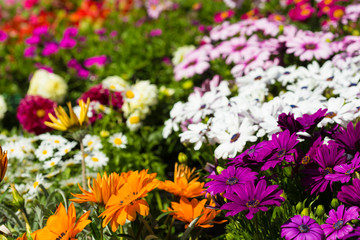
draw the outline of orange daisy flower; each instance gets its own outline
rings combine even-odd
[[[175,202],[171,202],[171,208],[169,207],[167,211],[174,211],[169,215],[173,215],[174,218],[187,223],[184,228],[187,228],[192,221],[196,218],[202,215],[195,225],[197,227],[208,228],[213,227],[213,224],[218,224],[226,222],[228,220],[217,221],[213,221],[217,214],[218,214],[222,211],[220,210],[209,209],[204,207],[207,200],[205,199],[199,202],[196,198],[192,199],[190,203],[187,198],[182,197],[180,200],[180,203]],[[162,210],[165,212],[167,210]]]
[[[76,222],[76,211],[73,203],[71,203],[67,212],[61,202],[54,215],[50,216],[47,221],[46,226],[42,229],[35,231],[32,235],[33,238],[37,238],[43,240],[67,239],[68,240],[76,240],[76,235],[80,232],[92,221],[88,219],[90,211],[84,213]]]
[[[70,193],[75,197],[80,199],[71,199],[69,200],[77,203],[92,202],[105,206],[112,195],[117,195],[118,191],[122,186],[125,182],[124,174],[120,176],[116,173],[111,173],[108,177],[106,173],[101,177],[99,173],[97,175],[97,179],[94,178],[92,182],[92,187],[90,184],[90,179],[88,179],[88,186],[91,191],[87,191],[80,186],[80,184],[78,185],[83,194],[76,194]]]
[[[3,180],[7,169],[8,160],[7,157],[7,152],[2,150],[1,146],[0,149],[0,183]]]
[[[183,165],[179,165],[176,163],[175,165],[174,182],[167,180],[161,182],[158,188],[164,190],[173,194],[177,196],[189,198],[197,197],[205,194],[205,189],[203,188],[205,183],[203,182],[198,182],[199,176],[196,174],[194,174],[196,168],[191,169],[187,166]]]
[[[149,206],[145,199],[141,199],[147,196],[147,193],[151,191],[157,187],[159,183],[157,179],[155,179],[156,173],[151,174],[147,174],[148,170],[143,170],[140,172],[137,171],[133,172],[131,171],[127,173],[128,175],[126,182],[118,191],[118,195],[112,195],[108,201],[106,205],[106,210],[98,216],[103,218],[103,228],[110,222],[112,231],[115,232],[119,225],[124,225],[127,220],[132,221],[136,221],[136,212],[143,216],[147,216],[149,213]]]
[[[17,238],[16,240],[28,240],[27,235],[26,237],[26,233],[25,232],[22,236]],[[35,234],[33,237],[32,235],[33,240],[38,240],[38,239]]]

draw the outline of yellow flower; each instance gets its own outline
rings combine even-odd
[[[49,112],[49,116],[52,122],[44,121],[45,125],[54,129],[62,131],[72,130],[76,130],[86,125],[88,121],[87,113],[89,108],[90,102],[90,97],[89,99],[88,97],[86,105],[83,100],[79,101],[80,110],[80,114],[79,119],[73,110],[72,106],[70,102],[67,103],[69,110],[69,116],[66,112],[61,106],[59,106],[54,109],[55,111],[56,117],[55,117],[50,113]]]

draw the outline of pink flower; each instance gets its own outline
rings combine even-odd
[[[57,53],[59,48],[57,43],[51,42],[47,43],[46,43],[42,52],[43,57],[44,56],[47,56]]]
[[[297,21],[304,21],[310,18],[312,14],[313,14],[315,10],[310,4],[306,3],[302,4],[297,4],[294,9],[291,9],[288,14],[291,19]]]
[[[28,95],[23,99],[21,100],[17,110],[17,117],[20,123],[25,130],[31,133],[39,134],[51,131],[52,129],[44,125],[44,121],[50,121],[48,114],[50,113],[54,114],[54,107],[56,107],[56,103],[50,99],[44,98],[40,96],[34,96]]]
[[[69,38],[77,36],[78,32],[78,29],[74,27],[70,27],[66,29],[65,30],[63,34],[64,38],[66,37],[70,37]]]
[[[0,30],[0,42],[2,42],[6,41],[8,37],[7,33],[3,32],[5,31]]]
[[[231,10],[226,10],[228,11],[219,12],[215,14],[214,19],[215,22],[218,23],[222,22],[227,19],[232,17],[235,13],[235,11]]]
[[[152,30],[151,30],[149,34],[151,38],[152,37],[158,36],[162,35],[162,30],[160,29],[154,29]]]
[[[27,9],[31,9],[34,5],[38,4],[38,0],[25,0],[23,4],[24,8]]]
[[[76,40],[73,39],[69,37],[65,37],[64,35],[64,37],[60,42],[59,44],[60,48],[66,49],[70,49],[74,47],[75,47],[76,43],[77,44]]]
[[[96,66],[101,67],[105,65],[107,61],[107,57],[104,55],[100,55],[102,56],[96,56],[88,58],[84,60],[84,66],[86,67],[90,67],[94,65],[98,65]]]
[[[345,11],[345,7],[343,6],[333,6],[332,8],[331,6],[329,13],[330,19],[336,21],[338,20],[344,15]]]
[[[29,46],[31,47],[27,47],[24,51],[24,57],[26,58],[30,58],[35,56],[36,48],[35,46]]]

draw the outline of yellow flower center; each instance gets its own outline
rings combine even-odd
[[[90,146],[93,144],[93,141],[89,141],[87,145]]]
[[[59,140],[55,140],[54,143],[60,143],[60,141]]]
[[[94,162],[98,162],[100,160],[98,158],[94,157],[93,157],[90,159]]]
[[[116,86],[114,85],[110,85],[110,87],[108,87],[112,90],[115,90],[116,88]]]
[[[304,9],[300,11],[302,12],[300,13],[302,16],[306,16],[310,14],[310,10],[308,9]]]
[[[334,0],[324,0],[324,4],[327,5],[331,4],[333,1]]]
[[[106,137],[109,136],[109,132],[105,130],[102,130],[100,133],[101,138],[102,137]]]
[[[128,92],[127,90],[125,94],[126,98],[127,98],[131,99],[135,97],[134,93],[130,90],[128,90]]]
[[[115,138],[114,141],[115,145],[121,145],[122,144],[122,140],[119,138]]]
[[[38,188],[36,187],[40,184],[39,183],[37,180],[35,183],[34,181],[33,187],[36,188]]]
[[[46,113],[45,110],[41,109],[40,109],[36,111],[36,114],[38,118],[43,118],[44,117]]]
[[[69,152],[69,149],[65,149],[64,152],[67,153]]]
[[[341,9],[338,9],[333,12],[333,16],[338,19],[342,17],[344,13],[345,12]]]
[[[10,149],[10,152],[14,152],[14,149]]]
[[[51,162],[50,165],[50,166],[54,166],[55,164],[55,162]]]
[[[140,122],[140,118],[137,116],[133,116],[129,118],[129,122],[132,124],[136,124]]]
[[[48,154],[47,153],[47,150],[43,150],[42,153],[44,155]]]
[[[224,19],[228,17],[229,15],[227,11],[223,12],[220,14],[220,15],[222,19]]]

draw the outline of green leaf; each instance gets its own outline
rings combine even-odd
[[[187,229],[184,233],[181,239],[181,240],[185,240],[188,239],[191,232],[194,228],[195,228],[196,224],[202,215],[199,216],[192,221],[189,225]]]

